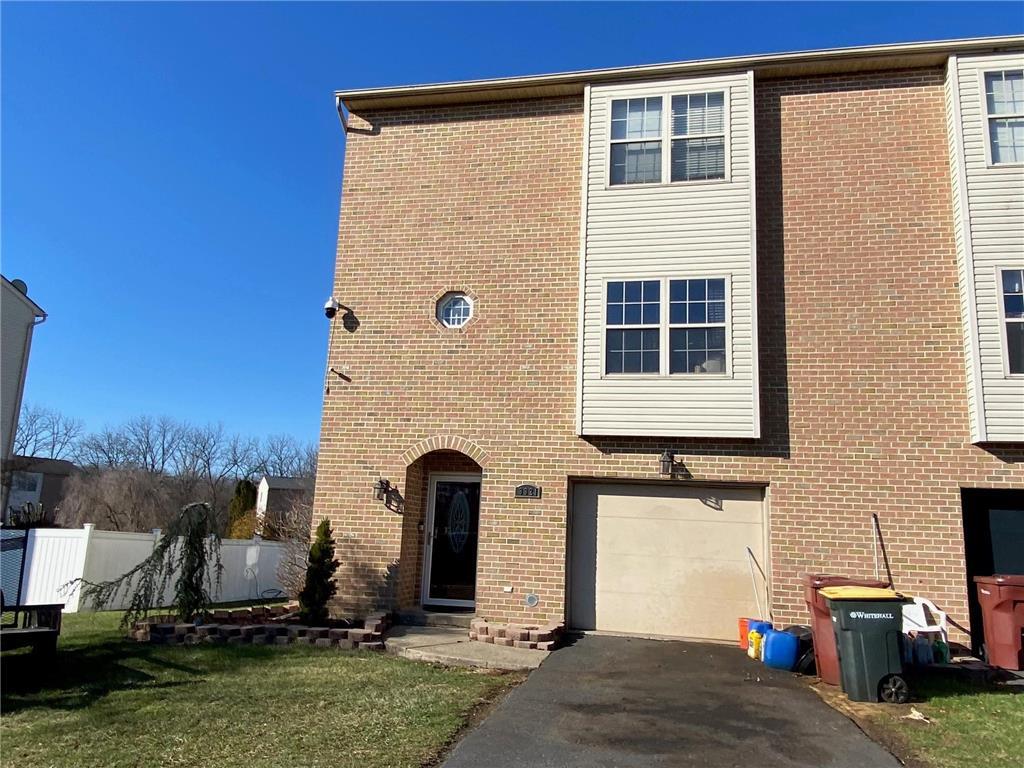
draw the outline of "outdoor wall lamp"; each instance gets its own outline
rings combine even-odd
[[[673,452],[666,450],[661,454],[660,461],[660,474],[665,475],[672,475],[673,473],[675,458]]]
[[[392,486],[387,479],[381,478],[374,484],[374,495],[376,500],[384,502],[385,506],[388,510],[402,514],[404,511],[404,499],[396,486]]]
[[[388,496],[392,490],[392,486],[388,480],[381,478],[374,485],[375,499],[379,501],[384,501]]]

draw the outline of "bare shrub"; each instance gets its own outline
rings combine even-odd
[[[273,521],[265,523],[263,534],[268,539],[281,541],[285,546],[277,571],[278,580],[289,595],[297,595],[304,587],[310,547],[311,524],[313,511],[311,498],[304,498],[295,501],[283,511],[278,513]]]

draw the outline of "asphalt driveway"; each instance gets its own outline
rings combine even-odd
[[[770,670],[750,660],[737,648],[695,643],[587,636],[556,652],[456,746],[445,764],[445,768],[544,768],[674,766],[728,767],[895,768],[900,765],[887,751],[866,737],[854,724],[822,702],[803,682],[790,674]]]

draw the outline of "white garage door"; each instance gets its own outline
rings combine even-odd
[[[719,488],[581,483],[574,488],[570,562],[570,623],[577,628],[650,636],[666,636],[716,640],[736,640],[738,618],[757,615],[746,550],[748,545],[765,570],[763,492],[760,488]]]

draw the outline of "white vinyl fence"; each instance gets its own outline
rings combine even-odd
[[[80,587],[67,588],[68,583],[79,578],[95,583],[110,580],[127,572],[150,554],[160,537],[160,530],[147,534],[95,530],[91,523],[80,529],[32,529],[28,531],[21,584],[21,604],[65,603],[64,612],[94,611],[91,601],[81,600]],[[284,544],[255,538],[248,540],[222,539],[221,556],[223,568],[220,590],[212,595],[216,602],[249,600],[284,595],[284,589],[278,580],[277,569],[286,548]],[[163,605],[169,605],[172,601],[174,574],[164,596]],[[126,594],[121,594],[117,602],[105,607],[114,609],[127,607]]]

